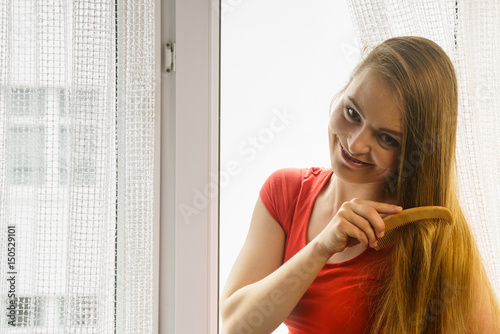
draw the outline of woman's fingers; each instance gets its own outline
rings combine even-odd
[[[352,246],[360,242],[369,247],[377,247],[377,239],[383,236],[385,229],[385,224],[381,216],[387,214],[394,214],[400,212],[403,208],[390,204],[358,199],[356,198],[348,202],[344,202],[330,223],[328,228],[324,230],[321,237],[325,248],[333,252],[339,252],[348,247]]]
[[[394,214],[395,211],[398,212],[402,210],[402,207],[391,204],[386,203],[378,202],[356,198],[354,198],[349,202],[361,205],[366,205],[372,207],[380,213]]]
[[[355,198],[349,202],[355,204],[351,206],[351,207],[354,212],[368,220],[374,230],[377,237],[380,238],[384,235],[385,227],[381,213],[384,217],[388,214],[394,214],[398,213],[402,211],[402,207],[390,204],[366,200],[364,200]]]
[[[385,225],[380,214],[394,214],[400,212],[403,208],[390,204],[358,199],[355,198],[349,202],[344,203],[341,210],[345,211],[342,214],[344,218],[357,227],[361,231],[352,232],[358,235],[358,240],[368,246],[372,247],[376,247],[377,238],[384,236]],[[364,236],[360,236],[360,232],[364,233]]]
[[[346,211],[341,213],[345,219],[345,225],[344,230],[351,238],[355,238],[367,246],[375,247],[373,245],[376,241],[375,232],[370,223],[364,216],[359,214],[353,210],[354,209],[350,207],[346,209],[340,209]]]

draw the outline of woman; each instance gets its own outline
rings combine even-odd
[[[283,169],[272,174],[262,187],[254,211],[247,239],[233,267],[221,298],[222,329],[224,333],[270,333],[284,321],[291,333],[500,333],[498,302],[482,265],[480,255],[458,202],[454,179],[457,112],[457,83],[453,65],[443,50],[434,42],[418,37],[401,37],[387,40],[378,46],[355,69],[348,83],[335,99],[328,128],[330,144],[331,168]],[[427,205],[443,206],[450,209],[454,218],[452,227],[441,223],[412,224],[398,231],[394,245],[377,252],[373,249],[384,232],[383,217],[408,208]]]

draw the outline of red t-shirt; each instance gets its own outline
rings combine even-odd
[[[339,263],[327,263],[284,322],[292,334],[361,333],[369,333],[373,315],[374,303],[380,293],[374,290],[385,277],[381,268],[387,268],[387,262],[391,248],[386,248],[378,252],[368,247],[364,252],[352,259]],[[334,172],[330,169],[313,167],[301,169],[292,168],[282,169],[275,172],[267,179],[260,191],[260,196],[265,206],[274,219],[281,225],[286,235],[284,262],[292,257],[306,245],[308,224],[313,205],[320,191]],[[297,284],[292,279],[284,284]]]

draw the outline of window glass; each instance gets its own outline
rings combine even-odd
[[[246,238],[252,213],[260,188],[271,172],[283,167],[330,167],[327,129],[329,105],[333,96],[345,83],[350,72],[359,59],[359,48],[354,42],[354,35],[346,1],[305,1],[292,0],[266,1],[222,1],[221,46],[221,130],[220,199],[220,291],[222,291],[230,270]],[[288,333],[282,326],[276,333]]]

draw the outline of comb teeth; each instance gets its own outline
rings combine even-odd
[[[395,243],[394,236],[394,231],[399,228],[415,223],[424,222],[430,220],[442,220],[450,225],[452,221],[452,216],[450,211],[446,207],[432,206],[426,206],[422,207],[418,207],[404,210],[397,214],[383,218],[386,225],[385,235],[377,240],[377,247],[374,247],[377,251]]]
[[[421,222],[425,220],[431,220],[436,221],[442,218],[427,218],[425,219],[415,220],[406,222],[401,224],[401,225],[395,227],[390,230],[385,232],[384,236],[381,238],[377,239],[377,247],[373,248],[377,251],[387,247],[395,243],[394,234],[395,231],[401,228],[411,224]]]

